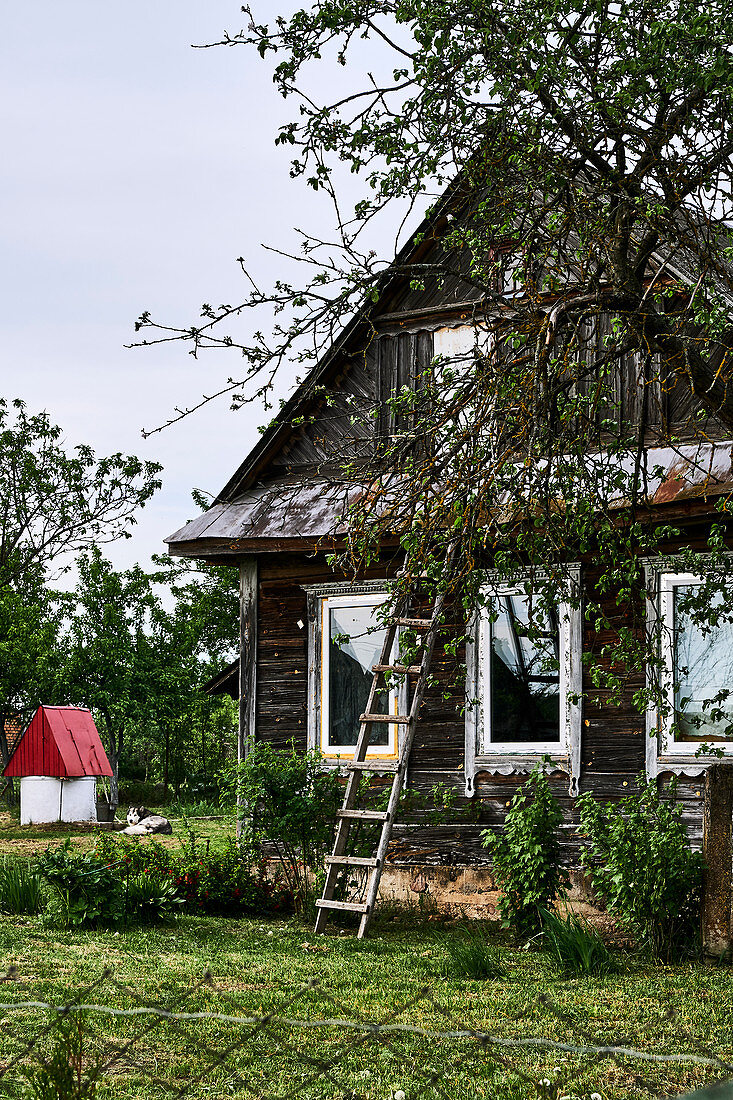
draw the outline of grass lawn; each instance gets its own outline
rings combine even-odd
[[[44,1025],[48,1016],[40,1009],[7,1010],[2,1004],[32,1000],[64,1003],[74,999],[109,966],[113,975],[82,997],[85,1002],[129,1009],[148,1002],[184,1011],[218,1012],[237,1016],[270,1013],[305,1020],[332,1018],[398,1021],[441,1032],[477,1029],[506,1040],[546,1039],[584,1046],[617,1045],[659,1054],[690,1053],[733,1061],[733,996],[729,970],[695,965],[656,966],[625,958],[618,974],[604,979],[560,980],[547,955],[514,949],[494,928],[486,931],[496,942],[505,975],[483,982],[444,976],[448,941],[461,930],[381,923],[368,941],[330,935],[316,941],[308,928],[291,922],[183,917],[173,926],[110,932],[61,933],[44,928],[40,919],[15,917],[0,924],[0,958],[4,967],[17,966],[17,976],[0,984],[1,1065]],[[176,1023],[146,1017],[118,1018],[90,1013],[84,1030],[89,1059],[140,1032],[127,1055],[107,1073],[100,1094],[126,1100],[168,1096],[188,1083],[191,1096],[389,1098],[402,1089],[406,1099],[425,1096],[513,1098],[599,1095],[603,1098],[675,1094],[730,1074],[721,1066],[649,1062],[618,1056],[482,1044],[471,1037],[440,1038],[395,1032],[378,1037],[345,1028],[272,1024],[264,1029],[213,1020]],[[20,1095],[14,1070],[0,1079],[5,1095]],[[37,1046],[47,1054],[53,1041],[45,1034]],[[217,1055],[230,1046],[235,1049],[217,1065]],[[212,984],[198,984],[208,968]]]
[[[219,1013],[238,1018],[271,1014],[291,1021],[270,1020],[263,1026],[211,1018],[183,1021],[88,1012],[81,1027],[84,1067],[109,1060],[97,1095],[118,1100],[150,1100],[177,1095],[215,1099],[232,1096],[402,1100],[430,1097],[503,1100],[674,1096],[733,1073],[733,982],[730,969],[692,964],[661,966],[619,953],[618,972],[601,979],[562,979],[546,953],[516,949],[496,926],[484,926],[504,974],[488,981],[469,980],[450,970],[450,944],[463,934],[460,925],[421,924],[414,913],[395,919],[386,911],[366,942],[335,934],[316,939],[308,926],[294,921],[181,917],[172,925],[111,931],[60,932],[36,917],[0,917],[0,1025],[0,1095],[24,1097],[20,1069],[53,1052],[57,1033],[43,1007],[7,1008],[12,1003],[42,1001],[58,1005],[74,1001],[130,1011],[150,1003],[177,1012]],[[20,829],[9,820],[0,834],[0,854],[26,855],[71,834],[82,847],[92,842],[91,831]],[[404,1031],[375,1032],[316,1021],[333,1019],[413,1025],[432,1034]],[[690,1055],[716,1063],[644,1060],[592,1049],[604,1046],[632,1048],[657,1056]],[[225,822],[196,822],[196,834],[214,844],[228,834]],[[6,1068],[35,1036],[35,1047],[17,1066]],[[587,1048],[581,1051],[530,1045],[536,1040]],[[490,1032],[493,1042],[445,1032]],[[178,844],[184,832],[181,824],[165,843]]]
[[[70,836],[73,844],[81,849],[91,847],[99,831],[98,826],[60,824],[19,826],[17,816],[4,809],[0,809],[0,856],[31,856],[41,852],[49,845],[55,845]],[[214,844],[233,834],[233,817],[201,818],[186,818],[170,816],[173,829],[172,835],[158,834],[155,839],[167,847],[178,847],[190,829],[204,843],[208,840]],[[166,815],[166,809],[153,810]],[[122,812],[118,811],[118,819],[122,820]]]

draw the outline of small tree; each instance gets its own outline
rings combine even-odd
[[[157,649],[149,633],[150,616],[156,605],[150,577],[137,566],[130,571],[117,573],[96,547],[78,561],[79,579],[77,589],[65,599],[69,615],[65,648],[66,661],[63,673],[65,689],[69,696],[82,705],[90,707],[101,722],[101,728],[113,773],[111,796],[114,805],[118,802],[119,763],[126,745],[127,734],[136,717],[145,715],[149,709],[148,696],[152,668],[157,660]]]
[[[229,796],[238,791],[240,805],[246,808],[247,817],[243,824],[242,836],[255,848],[271,846],[279,861],[298,910],[302,912],[309,907],[322,877],[325,857],[332,844],[337,810],[341,803],[342,793],[336,770],[324,769],[321,754],[315,751],[301,752],[292,741],[288,750],[278,749],[267,743],[257,743],[247,759],[226,770],[224,787]]]
[[[54,651],[59,620],[52,595],[44,586],[50,576],[61,572],[70,564],[72,556],[97,544],[129,536],[137,512],[160,486],[160,466],[118,453],[99,459],[89,446],[64,447],[61,430],[46,413],[28,414],[22,401],[7,402],[0,397],[0,760],[7,762],[9,750],[3,718],[28,715],[41,699],[52,697],[60,658]]]
[[[482,833],[483,844],[492,853],[494,875],[502,891],[498,906],[503,926],[512,928],[519,940],[538,933],[542,926],[542,911],[549,909],[557,897],[564,895],[568,882],[567,871],[561,866],[558,827],[562,820],[562,812],[550,788],[543,761],[532,772],[527,781],[512,798],[501,834],[496,834],[488,829]]]
[[[7,402],[0,398],[0,586],[21,587],[29,569],[39,565],[45,573],[51,566],[68,565],[71,556],[99,544],[111,542],[120,537],[129,537],[137,509],[143,506],[160,486],[160,465],[117,453],[100,459],[88,445],[77,446],[71,454],[64,448],[61,428],[53,423],[46,413],[27,415],[23,401],[12,401],[16,419],[11,422]]]
[[[661,799],[655,781],[646,782],[643,776],[638,779],[639,792],[616,803],[599,804],[588,792],[579,799],[581,823],[589,843],[582,855],[583,865],[588,869],[593,888],[627,929],[657,957],[668,959],[691,945],[698,933],[703,861],[701,854],[692,852],[681,817],[681,807],[674,802],[674,786],[671,791],[671,799]]]

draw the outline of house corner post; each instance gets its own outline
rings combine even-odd
[[[258,598],[258,562],[255,556],[240,559],[240,650],[239,673],[239,718],[237,759],[240,764],[246,760],[255,742],[255,732],[257,668]],[[237,791],[237,838],[241,836],[242,814],[241,796]]]
[[[709,957],[720,958],[731,953],[731,910],[732,894],[731,890],[733,814],[733,763],[714,763],[707,769],[705,781],[703,828],[703,855],[705,863],[702,906],[702,937],[704,954]]]

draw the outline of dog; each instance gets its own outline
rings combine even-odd
[[[147,835],[155,833],[172,834],[172,827],[170,821],[163,816],[151,813],[143,806],[130,806],[127,815],[128,826],[122,832],[127,835]]]

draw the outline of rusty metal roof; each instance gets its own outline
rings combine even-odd
[[[347,528],[344,518],[349,508],[365,494],[365,485],[308,476],[286,478],[250,489],[233,502],[215,505],[205,513],[166,539],[172,553],[192,553],[254,551],[265,541],[291,540],[312,542],[325,537],[343,535]],[[647,502],[652,505],[662,505],[685,500],[712,498],[733,491],[733,440],[647,448],[642,454]],[[602,486],[603,474],[620,462],[630,476],[637,458],[629,451],[622,459],[598,456],[599,482]],[[612,507],[623,507],[626,502],[620,497],[609,502]]]
[[[363,487],[308,475],[302,478],[289,477],[250,489],[231,503],[217,504],[165,540],[173,554],[179,544],[222,542],[238,543],[249,540],[293,539],[310,541],[345,531],[344,515],[363,493]]]

